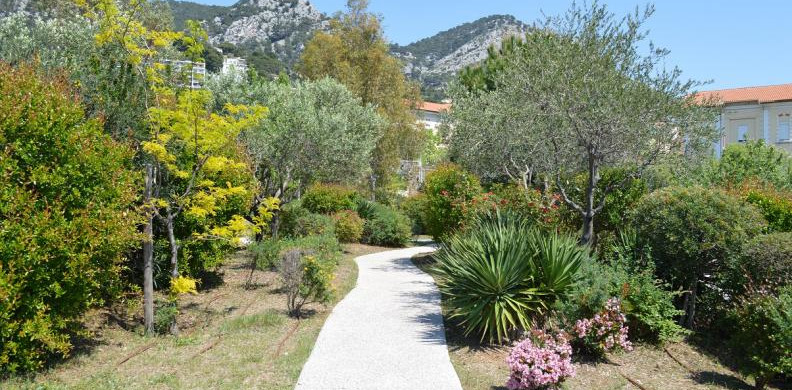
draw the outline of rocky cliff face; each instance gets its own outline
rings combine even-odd
[[[290,68],[296,63],[306,43],[317,30],[326,28],[329,18],[314,7],[309,0],[241,0],[231,6],[214,6],[185,1],[169,0],[176,29],[183,29],[187,19],[199,20],[208,31],[212,45],[220,47],[231,53],[248,58],[248,62],[262,71],[276,73],[283,67]],[[436,100],[443,97],[443,87],[459,70],[486,58],[488,48],[493,45],[498,46],[505,37],[523,34],[529,27],[511,15],[494,15],[447,30],[405,46],[391,45],[391,52],[405,62],[405,74],[422,84],[425,97]],[[0,13],[21,10],[44,13],[66,3],[61,0],[0,0]]]
[[[177,27],[187,19],[203,19],[214,45],[227,43],[272,53],[287,66],[294,65],[306,43],[315,30],[327,27],[328,17],[320,12],[307,0],[243,0],[230,7],[204,6],[189,2],[170,1]],[[422,84],[426,98],[441,99],[443,86],[459,70],[486,58],[488,48],[493,45],[498,46],[505,37],[524,34],[528,26],[510,15],[494,15],[447,30],[405,46],[391,45],[392,53],[405,62],[405,73]]]
[[[228,43],[275,54],[278,59],[287,64],[291,64],[296,61],[306,42],[314,32],[326,25],[328,18],[320,12],[307,0],[243,0],[229,7],[203,6],[188,2],[171,2],[175,23],[178,29],[183,21],[190,18],[202,20],[209,33],[211,42],[215,45]]]
[[[443,96],[442,90],[447,81],[460,70],[467,66],[472,65],[484,60],[487,56],[487,51],[490,46],[499,46],[504,39],[510,36],[522,35],[529,29],[526,24],[509,15],[493,15],[454,28],[405,46],[393,46],[391,51],[405,62],[405,73],[422,84],[424,94],[428,97],[438,98]]]

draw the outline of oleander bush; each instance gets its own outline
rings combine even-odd
[[[684,324],[691,329],[696,319],[706,323],[719,316],[716,312],[724,308],[724,295],[718,291],[736,287],[729,285],[728,273],[732,263],[742,255],[743,245],[762,231],[767,224],[755,207],[721,190],[701,187],[668,187],[654,192],[642,198],[633,212],[633,222],[639,247],[649,248],[649,253],[656,266],[657,275],[675,289],[686,290],[679,305],[686,311]],[[698,298],[705,299],[698,306],[700,315],[696,315]]]
[[[607,300],[604,308],[590,318],[584,318],[576,321],[573,331],[577,339],[575,340],[579,350],[585,354],[599,357],[603,357],[606,353],[618,350],[630,351],[633,348],[628,336],[629,328],[626,324],[628,318],[622,313],[621,302],[618,298],[613,297]]]
[[[508,212],[496,212],[478,220],[466,231],[450,236],[436,256],[437,262],[436,273],[439,287],[450,310],[450,317],[462,326],[466,335],[475,334],[491,342],[503,343],[519,331],[532,329],[535,316],[545,315],[556,299],[564,295],[571,286],[579,267],[588,257],[588,250],[577,245],[577,241],[572,237],[543,233],[532,228],[530,221]]]
[[[681,293],[671,291],[666,284],[656,279],[652,269],[628,272],[625,266],[617,263],[601,263],[592,261],[582,265],[577,281],[566,297],[557,303],[556,308],[560,316],[559,321],[566,327],[571,328],[578,320],[592,317],[598,312],[605,308],[607,301],[612,297],[618,297],[621,302],[621,310],[626,316],[630,339],[656,344],[679,341],[686,332],[678,323],[678,317],[685,313],[675,308],[674,301]]]
[[[456,205],[461,210],[463,217],[459,227],[463,229],[482,215],[486,215],[497,210],[507,211],[520,216],[530,221],[533,226],[548,231],[567,231],[562,222],[560,210],[560,200],[555,196],[550,196],[549,199],[542,195],[540,191],[533,189],[525,189],[516,185],[496,183],[490,186],[490,191],[476,195],[468,202]]]
[[[352,243],[359,242],[363,235],[365,221],[358,215],[356,211],[346,210],[337,212],[333,215],[335,236],[341,243]]]
[[[72,348],[72,337],[79,329],[78,319],[88,309],[118,297],[126,285],[120,278],[126,252],[138,238],[137,229],[138,217],[130,206],[135,202],[138,176],[131,170],[131,151],[104,134],[100,121],[86,118],[82,107],[65,78],[42,80],[35,67],[24,65],[14,68],[0,62],[0,376],[39,369],[49,357],[67,356]]]
[[[426,199],[423,222],[427,233],[439,240],[444,238],[452,233],[462,225],[465,216],[461,206],[466,204],[482,191],[478,178],[474,175],[453,164],[446,164],[440,166],[435,170],[427,174],[423,189]]]
[[[671,290],[670,285],[660,280],[655,276],[654,265],[646,249],[636,248],[636,238],[633,231],[619,233],[619,239],[605,250],[601,261],[591,261],[583,264],[573,287],[564,299],[559,301],[556,306],[560,324],[569,329],[580,319],[589,318],[606,307],[607,301],[613,297],[619,298],[621,305],[621,310],[626,316],[630,339],[655,344],[679,341],[687,332],[678,323],[678,319],[684,312],[675,308],[674,301],[681,295],[680,291]]]
[[[359,196],[357,192],[353,189],[342,185],[317,183],[310,186],[301,199],[303,207],[314,213],[330,215],[343,210],[355,210]]]
[[[743,373],[754,377],[757,389],[763,389],[775,376],[792,374],[792,319],[792,285],[788,284],[780,290],[777,295],[761,292],[755,292],[744,298],[740,299],[737,305],[730,313],[729,318],[733,327],[730,343],[732,350],[732,355],[739,362],[738,369]]]

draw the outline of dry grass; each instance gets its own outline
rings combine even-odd
[[[678,343],[662,348],[640,345],[632,352],[612,355],[608,357],[608,362],[589,362],[575,363],[578,375],[564,383],[563,388],[569,390],[663,390],[667,389],[704,390],[751,390],[753,381],[743,377],[718,362],[717,358],[689,343]],[[508,347],[483,346],[473,340],[461,336],[460,330],[446,323],[446,332],[451,360],[462,383],[463,388],[467,390],[484,390],[503,389],[509,374],[506,361],[509,351]],[[433,260],[430,254],[414,256],[413,261],[418,267],[431,274]]]
[[[91,344],[81,348],[70,359],[55,365],[47,371],[28,378],[14,378],[0,383],[2,389],[288,389],[292,389],[330,310],[355,284],[357,273],[354,257],[387,249],[360,245],[344,245],[345,251],[335,279],[336,299],[330,305],[308,305],[309,316],[299,321],[286,315],[285,296],[278,291],[280,283],[275,272],[255,272],[256,289],[244,289],[247,274],[248,254],[243,252],[236,255],[221,270],[224,283],[217,287],[182,299],[180,303],[179,336],[147,338],[142,336],[138,318],[127,315],[140,312],[139,306],[93,312],[86,317],[86,325],[94,334]]]

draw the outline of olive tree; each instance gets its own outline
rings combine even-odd
[[[647,54],[642,53],[646,36],[642,26],[653,11],[651,5],[619,20],[603,6],[595,4],[585,8],[575,5],[563,17],[552,17],[526,34],[525,39],[507,54],[501,70],[494,75],[495,88],[470,92],[462,100],[465,113],[452,115],[451,148],[480,145],[491,162],[480,158],[475,164],[499,166],[504,174],[512,175],[512,166],[528,167],[523,172],[536,171],[538,167],[552,180],[565,203],[583,218],[581,243],[591,243],[594,235],[594,217],[604,208],[607,193],[641,175],[646,169],[668,155],[688,152],[708,147],[714,137],[715,112],[695,99],[694,89],[702,83],[682,79],[680,69],[666,70],[662,65],[668,52],[650,45]],[[599,189],[601,169],[615,166],[629,167],[624,180]],[[572,184],[567,179],[581,173],[586,177],[582,202],[569,195]],[[471,132],[460,119],[475,117],[479,116]],[[475,138],[488,137],[489,147]]]
[[[289,203],[307,184],[315,181],[349,183],[354,183],[365,178],[368,174],[373,151],[386,126],[386,122],[379,116],[371,105],[363,105],[361,100],[340,83],[330,78],[313,81],[299,82],[254,80],[250,85],[236,84],[225,78],[220,78],[209,83],[210,88],[218,90],[218,105],[229,101],[248,104],[263,104],[269,108],[268,118],[256,127],[243,133],[241,137],[251,158],[259,185],[252,213],[256,212],[259,203],[269,198],[278,198],[281,204]],[[272,224],[272,234],[277,236],[278,222],[277,215]]]

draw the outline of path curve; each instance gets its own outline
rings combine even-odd
[[[410,259],[413,255],[434,251],[434,247],[424,246],[372,254],[355,258],[359,268],[357,285],[333,310],[323,327],[311,354],[301,373],[296,390],[367,390],[371,389],[406,390],[462,390],[461,385],[448,354],[440,305],[440,295],[431,277],[413,265]]]

